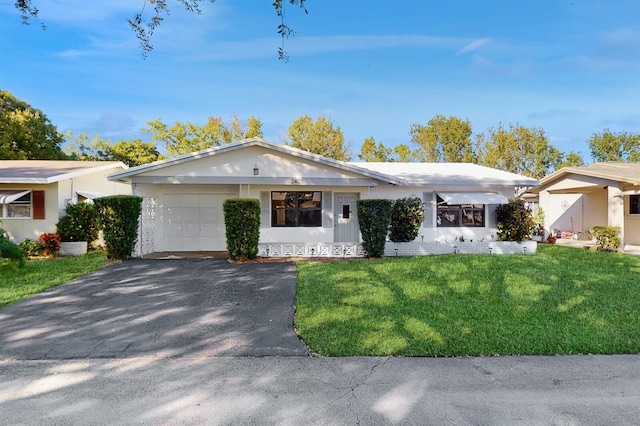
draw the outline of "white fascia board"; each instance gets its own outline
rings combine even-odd
[[[2,178],[1,180],[0,178],[0,183],[5,184],[48,184],[50,183],[47,178]]]
[[[121,167],[126,170],[128,166],[121,162],[116,163],[112,163],[80,170],[75,172],[57,175],[46,178],[46,183],[54,183],[66,179],[70,179],[81,176],[108,170],[119,167]]]
[[[255,177],[251,176],[241,177],[222,176],[224,177],[208,176],[135,176],[131,178],[131,183],[136,184],[232,184],[273,185],[314,186],[347,186],[374,187],[378,186],[378,182],[374,180],[354,178],[316,178],[312,177],[306,178],[276,177]]]

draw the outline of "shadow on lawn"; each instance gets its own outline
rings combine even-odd
[[[640,330],[635,326],[637,313],[640,309],[640,283],[637,278],[640,259],[626,255],[580,251],[572,248],[546,247],[536,256],[507,255],[503,256],[441,256],[360,261],[349,264],[324,266],[312,264],[300,265],[297,325],[302,337],[312,350],[328,355],[480,355],[503,354],[612,353],[640,353]]]

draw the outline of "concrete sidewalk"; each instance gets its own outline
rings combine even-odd
[[[637,425],[640,418],[640,355],[566,356],[455,358],[408,358],[228,357],[163,359],[153,358],[101,359],[53,361],[0,361],[0,425],[102,424],[117,425],[159,425],[193,424],[200,425],[515,425]]]

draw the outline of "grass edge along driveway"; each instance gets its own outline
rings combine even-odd
[[[298,264],[296,307],[296,327],[304,342],[316,353],[327,356],[389,356],[466,356],[535,354],[640,353],[640,257],[615,253],[605,253],[551,245],[539,245],[537,255],[452,255],[358,260],[322,263],[304,261]]]
[[[0,265],[0,309],[6,306],[27,298],[46,290],[52,288],[99,269],[105,267],[107,263],[105,251],[94,251],[82,256],[28,259],[23,268],[18,268],[10,264]]]

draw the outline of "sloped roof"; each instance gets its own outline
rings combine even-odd
[[[215,155],[219,155],[236,150],[256,146],[308,160],[345,171],[384,181],[393,184],[401,184],[401,181],[393,177],[370,170],[356,167],[350,163],[336,160],[289,146],[266,141],[258,136],[229,144],[210,148],[169,159],[159,161],[130,168],[128,170],[112,173],[107,177],[111,180],[125,180],[130,177],[151,171],[160,169]]]
[[[426,185],[450,184],[454,182],[460,185],[476,185],[481,183],[488,186],[502,185],[507,186],[522,186],[533,187],[539,184],[537,180],[524,176],[483,166],[470,163],[425,163],[377,162],[350,163],[351,164],[401,179],[405,185]]]
[[[469,163],[380,163],[346,162],[336,160],[285,145],[268,142],[260,138],[256,137],[225,145],[211,148],[196,152],[131,168],[110,174],[108,179],[122,181],[137,175],[203,158],[253,146],[257,146],[270,150],[304,159],[399,186],[418,186],[428,184],[454,184],[462,186],[466,185],[501,186],[537,186],[539,181],[527,177]]]
[[[633,185],[640,185],[640,162],[602,162],[596,163],[589,166],[577,167],[565,167],[560,169],[555,172],[548,175],[541,179],[540,183],[542,187],[567,175],[573,174],[615,181],[621,182]]]
[[[127,166],[124,163],[115,161],[65,161],[43,160],[0,160],[0,183],[44,184],[53,183],[61,180],[92,173],[103,171],[107,171],[119,167],[126,170]]]

